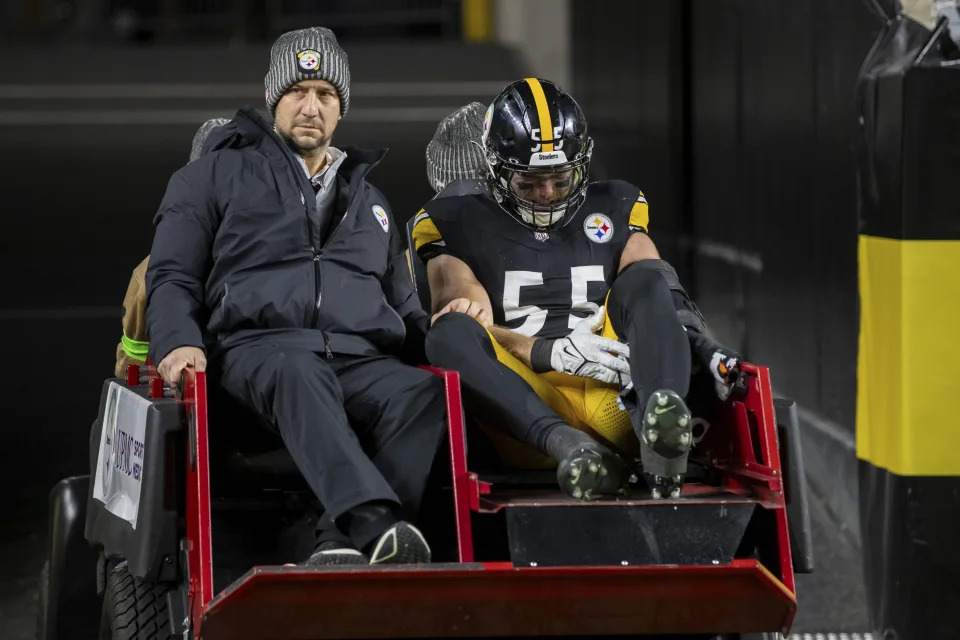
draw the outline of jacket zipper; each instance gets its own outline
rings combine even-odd
[[[325,331],[319,327],[322,302],[322,279],[320,262],[325,245],[318,250],[313,246],[314,255],[315,277],[315,290],[314,325],[320,331],[324,341],[324,348],[326,359],[333,359],[333,353],[329,343],[329,337]]]
[[[322,251],[318,252],[314,248],[314,257],[313,259],[315,271],[315,294],[316,302],[314,306],[314,316],[313,325],[319,329],[324,340],[324,348],[326,359],[332,359],[333,355],[326,332],[319,328],[319,324],[320,310],[322,298],[321,275],[320,262]]]
[[[333,239],[353,209],[354,202],[359,193],[354,192],[351,196],[343,216],[331,232],[319,251],[313,246],[316,281],[316,300],[314,318],[314,326],[319,328],[319,320],[321,312],[322,302],[321,272],[320,263],[323,252]],[[320,329],[325,345],[325,355],[327,359],[333,358],[333,353],[329,343],[329,338],[324,330]],[[374,165],[370,165],[357,179],[357,184],[361,184]],[[304,201],[307,216],[309,221],[309,208]]]
[[[301,202],[304,208],[308,241],[313,257],[313,261],[315,280],[315,294],[314,299],[312,327],[320,331],[324,344],[325,356],[329,359],[333,357],[333,354],[329,344],[329,338],[324,330],[319,328],[320,309],[322,297],[320,258],[322,250],[318,251],[314,242],[313,232],[314,224],[310,214],[310,208],[306,201],[306,198],[301,190]]]

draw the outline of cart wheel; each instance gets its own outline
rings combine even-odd
[[[110,572],[104,595],[100,634],[100,640],[170,640],[179,636],[170,634],[167,595],[171,589],[168,585],[144,582],[134,578],[130,573],[126,562],[121,562]]]

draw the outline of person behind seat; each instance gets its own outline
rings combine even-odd
[[[621,495],[631,471],[616,451],[631,456],[638,451],[653,495],[679,495],[692,438],[690,412],[685,404],[691,373],[691,353],[723,382],[739,356],[706,338],[702,317],[647,234],[648,205],[640,189],[623,181],[588,183],[593,146],[582,111],[573,98],[548,81],[529,78],[508,85],[489,107],[479,131],[489,167],[489,191],[485,194],[433,199],[416,217],[412,235],[416,250],[427,266],[435,320],[427,341],[427,355],[435,365],[460,370],[468,408],[496,417],[509,439],[490,431],[505,462],[520,466],[546,466],[559,463],[557,475],[561,488],[574,498],[589,499],[598,494]],[[459,313],[447,313],[449,300],[467,298],[491,313],[496,324],[485,328]]]
[[[441,120],[433,137],[426,148],[426,172],[428,181],[439,197],[485,193],[487,169],[478,133],[482,128],[486,108],[481,102],[472,102],[458,109]]]
[[[442,119],[425,151],[427,180],[438,198],[461,195],[486,193],[487,167],[477,133],[481,128],[486,107],[482,103],[473,102],[461,107]],[[409,247],[406,252],[411,273],[421,304],[426,308],[430,307],[429,288],[424,271],[414,269]],[[479,304],[467,309],[486,325],[491,320],[480,308]],[[408,224],[408,229],[417,220],[413,219]]]
[[[149,344],[147,335],[145,277],[149,259],[149,254],[137,266],[132,273],[123,302],[122,321],[122,335],[116,349],[115,377],[125,378],[127,367],[132,364],[144,365],[147,357]],[[225,118],[212,118],[203,123],[193,137],[189,158],[189,162],[195,161],[202,153],[204,143],[213,129],[228,122]]]
[[[350,105],[350,75],[347,58],[330,29],[315,27],[283,34],[272,46],[265,83],[267,107],[276,120],[272,127],[252,109],[240,109],[232,121],[211,134],[208,152],[173,175],[156,218],[156,232],[147,275],[147,313],[151,355],[164,379],[175,384],[186,367],[204,370],[208,355],[218,383],[236,400],[259,414],[278,431],[295,462],[335,526],[321,535],[309,562],[427,562],[431,551],[419,530],[407,521],[415,517],[446,426],[443,380],[404,363],[423,360],[423,342],[429,320],[414,294],[398,232],[385,197],[365,179],[385,153],[330,146],[333,133]]]

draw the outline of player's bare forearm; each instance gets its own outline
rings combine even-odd
[[[462,261],[452,256],[440,255],[429,261],[427,270],[431,294],[431,303],[433,312],[437,313],[452,301],[461,298],[478,303],[486,312],[489,318],[493,318],[492,306],[488,295],[485,289],[477,280],[471,269]]]
[[[493,325],[488,328],[491,334],[500,345],[512,355],[518,359],[527,367],[532,368],[531,359],[531,351],[535,338],[526,336],[508,328]]]
[[[431,298],[432,306],[435,313],[445,307],[452,301],[458,299],[465,299],[479,304],[486,312],[489,318],[492,318],[492,311],[488,296],[485,290],[481,286],[468,283],[451,283],[436,292]]]

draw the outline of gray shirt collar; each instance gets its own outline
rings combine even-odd
[[[305,174],[311,182],[314,187],[320,191],[324,191],[331,185],[335,178],[339,167],[347,157],[346,153],[334,147],[329,147],[327,154],[327,162],[322,170],[315,175],[311,176],[307,167],[305,160],[299,155],[296,156]]]

